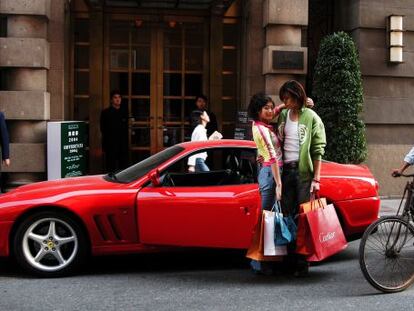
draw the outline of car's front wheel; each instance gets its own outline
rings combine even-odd
[[[48,211],[44,211],[29,216],[21,223],[17,229],[13,239],[13,254],[20,266],[26,270],[38,276],[47,277],[51,277],[62,276],[73,272],[85,259],[87,252],[86,245],[87,247],[86,239],[78,223],[66,214]]]

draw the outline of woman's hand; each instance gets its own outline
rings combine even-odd
[[[282,186],[281,184],[275,187],[277,188],[275,190],[276,194],[276,200],[279,201],[281,200],[282,196]]]
[[[264,157],[260,155],[258,156],[257,156],[256,160],[259,164],[263,164],[264,160]]]
[[[190,165],[188,168],[188,172],[195,172],[195,166]]]
[[[318,192],[319,192],[320,188],[320,184],[319,180],[317,180],[313,179],[311,183],[310,189],[310,193],[314,194]]]

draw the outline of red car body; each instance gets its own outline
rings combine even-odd
[[[20,187],[0,197],[0,256],[9,256],[13,235],[21,222],[29,215],[43,210],[64,211],[69,214],[82,226],[89,242],[90,250],[93,255],[124,253],[134,253],[160,250],[168,246],[231,248],[245,249],[249,247],[253,227],[260,211],[260,197],[257,183],[235,185],[197,186],[184,187],[164,186],[155,187],[151,185],[151,174],[155,175],[153,170],[142,177],[127,183],[120,183],[109,180],[102,175],[72,178],[36,183]],[[377,183],[367,167],[354,165],[342,165],[324,161],[322,167],[320,195],[335,205],[347,237],[362,234],[366,227],[378,218],[380,202]],[[155,172],[161,172],[179,159],[201,149],[218,148],[244,148],[255,150],[255,145],[252,141],[222,140],[178,144],[182,150],[155,168]]]

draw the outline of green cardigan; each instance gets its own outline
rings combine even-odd
[[[322,156],[324,155],[324,149],[326,145],[326,140],[324,124],[318,115],[312,110],[308,108],[302,108],[299,113],[299,117],[298,128],[300,148],[299,151],[299,175],[302,180],[309,180],[313,178],[313,160],[322,160]],[[288,110],[286,109],[281,112],[278,121],[278,135],[281,142],[283,143],[284,139],[284,131]]]

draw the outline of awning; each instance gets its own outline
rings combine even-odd
[[[234,0],[89,0],[89,3],[93,6],[123,7],[139,8],[166,9],[182,9],[205,10],[217,10],[224,11],[231,5]]]

